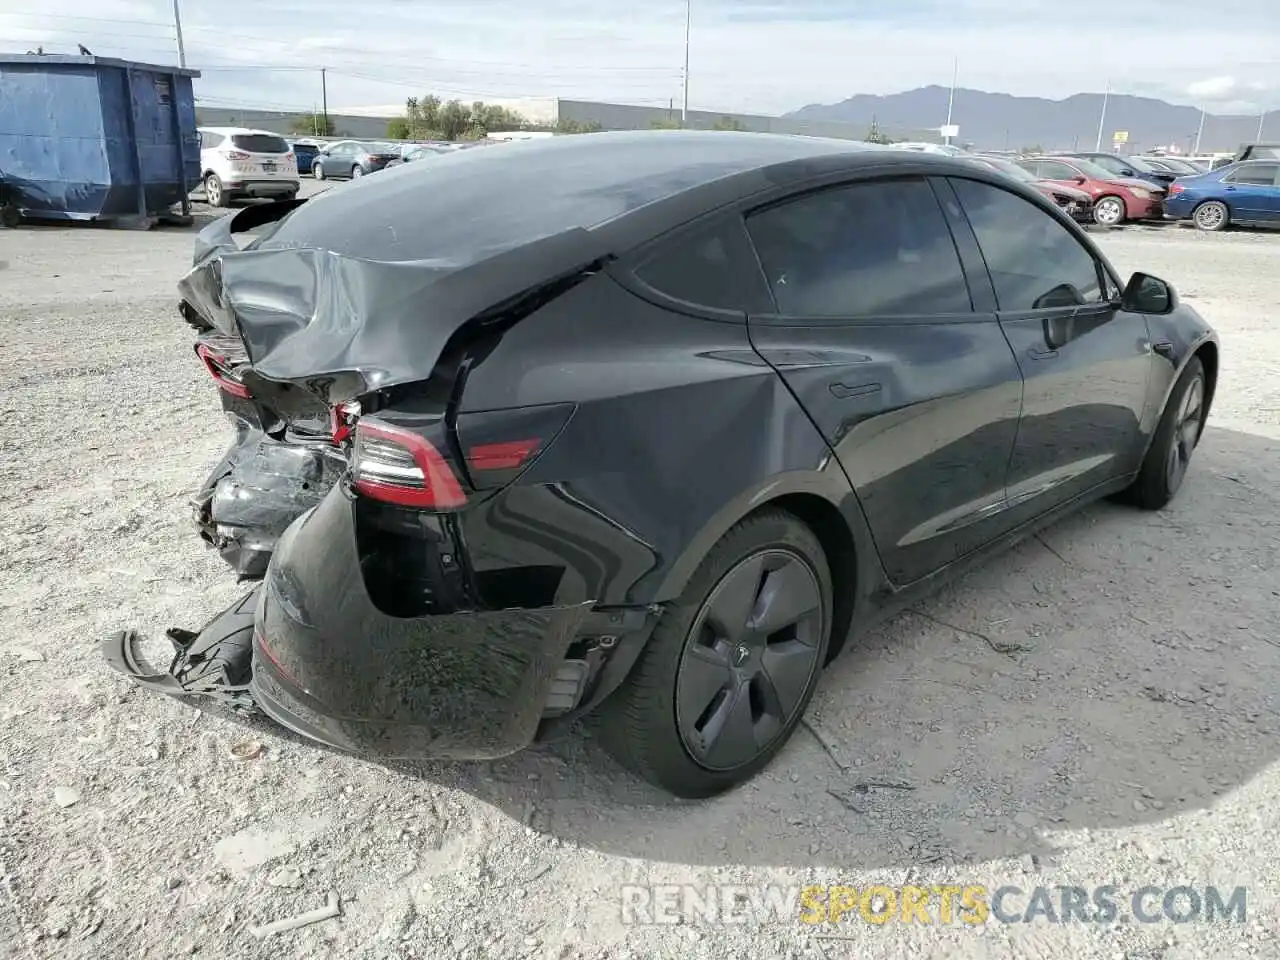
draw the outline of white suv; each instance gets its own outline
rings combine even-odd
[[[289,144],[282,136],[266,131],[233,127],[198,128],[201,140],[202,179],[208,204],[215,207],[229,207],[232,200],[241,197],[270,197],[276,199],[293,199],[300,187],[295,157]]]

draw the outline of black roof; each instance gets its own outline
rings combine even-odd
[[[919,162],[921,155],[845,140],[753,133],[698,131],[637,131],[578,135],[506,143],[483,150],[455,151],[434,157],[428,162],[403,165],[317,195],[291,215],[262,246],[319,246],[347,256],[391,261],[482,256],[575,228],[593,228],[645,206],[744,174],[780,172],[785,166],[828,157],[853,166],[865,160]],[[697,216],[698,200],[691,196],[686,210]]]

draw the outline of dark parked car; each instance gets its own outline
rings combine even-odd
[[[392,144],[348,140],[329,144],[322,148],[318,157],[314,160],[311,168],[314,177],[318,180],[329,178],[357,178],[383,169],[392,161],[400,158],[400,147]]]
[[[679,796],[708,797],[744,781],[770,761],[797,727],[824,665],[878,620],[1006,545],[1105,494],[1158,510],[1179,490],[1211,405],[1218,375],[1217,335],[1164,281],[1138,272],[1125,283],[1087,235],[1035,189],[965,160],[812,138],[686,131],[555,138],[503,150],[459,151],[308,200],[251,209],[205,228],[181,296],[243,352],[222,359],[281,452],[268,471],[243,456],[242,497],[271,514],[309,484],[316,498],[274,543],[262,584],[200,632],[171,631],[179,655],[171,674],[141,678],[168,693],[234,696],[308,738],[378,758],[503,756],[564,730],[584,713],[603,710],[602,737],[630,768]],[[339,454],[338,479],[310,473],[312,440],[290,440],[294,426],[309,430],[328,412],[327,454]],[[127,633],[105,648],[118,668],[138,675]],[[235,235],[260,231],[241,252]]]
[[[1085,191],[1093,198],[1093,217],[1095,222],[1107,226],[1117,225],[1129,220],[1163,220],[1163,205],[1165,190],[1141,179],[1114,177],[1107,171],[1077,157],[1054,156],[1050,157],[1030,157],[1019,160],[1018,164],[1038,178],[1065,186],[1072,186]]]
[[[1033,187],[1046,196],[1072,218],[1079,221],[1093,221],[1093,201],[1089,193],[1078,188],[1053,181],[1040,179],[1016,163],[1006,159],[985,155],[973,157],[975,161]]]
[[[1197,176],[1206,170],[1188,161],[1179,158],[1167,157],[1140,157],[1144,163],[1158,171],[1169,173],[1175,178],[1189,176]]]
[[[1090,162],[1115,178],[1144,180],[1159,188],[1165,188],[1177,176],[1168,171],[1158,169],[1137,157],[1123,157],[1116,154],[1095,152],[1082,152],[1063,155]]]
[[[1280,226],[1280,161],[1255,160],[1238,163],[1199,176],[1180,179],[1171,186],[1165,214],[1172,219],[1190,220],[1201,230],[1218,231],[1232,224],[1271,227]]]

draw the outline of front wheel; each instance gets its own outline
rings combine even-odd
[[[1208,201],[1197,207],[1193,214],[1193,221],[1198,229],[1206,231],[1220,231],[1228,225],[1230,219],[1228,207],[1220,201]]]
[[[1126,216],[1125,206],[1123,200],[1114,196],[1100,198],[1095,204],[1093,214],[1096,223],[1106,226],[1114,226],[1122,223]]]
[[[351,178],[354,179],[362,177],[364,174],[363,168],[359,165],[355,165],[352,169],[351,174]]]
[[[318,181],[322,181],[325,179],[325,175],[323,167],[320,163],[316,163],[312,169],[313,178]]]
[[[767,765],[793,734],[815,689],[830,643],[833,589],[827,558],[812,531],[795,516],[780,510],[766,510],[742,520],[720,540],[700,565],[678,600],[669,605],[626,683],[603,705],[601,730],[605,745],[621,763],[659,787],[681,798],[712,797],[746,781]]]
[[[1156,510],[1168,504],[1182,484],[1192,455],[1202,434],[1205,420],[1206,380],[1202,361],[1194,356],[1188,363],[1170,395],[1150,447],[1135,482],[1122,494],[1122,498],[1143,509]]]

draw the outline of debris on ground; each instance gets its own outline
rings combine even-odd
[[[340,916],[339,901],[337,892],[329,891],[326,906],[312,911],[262,925],[251,927],[250,932],[255,938],[262,939],[278,933],[287,932]]]

